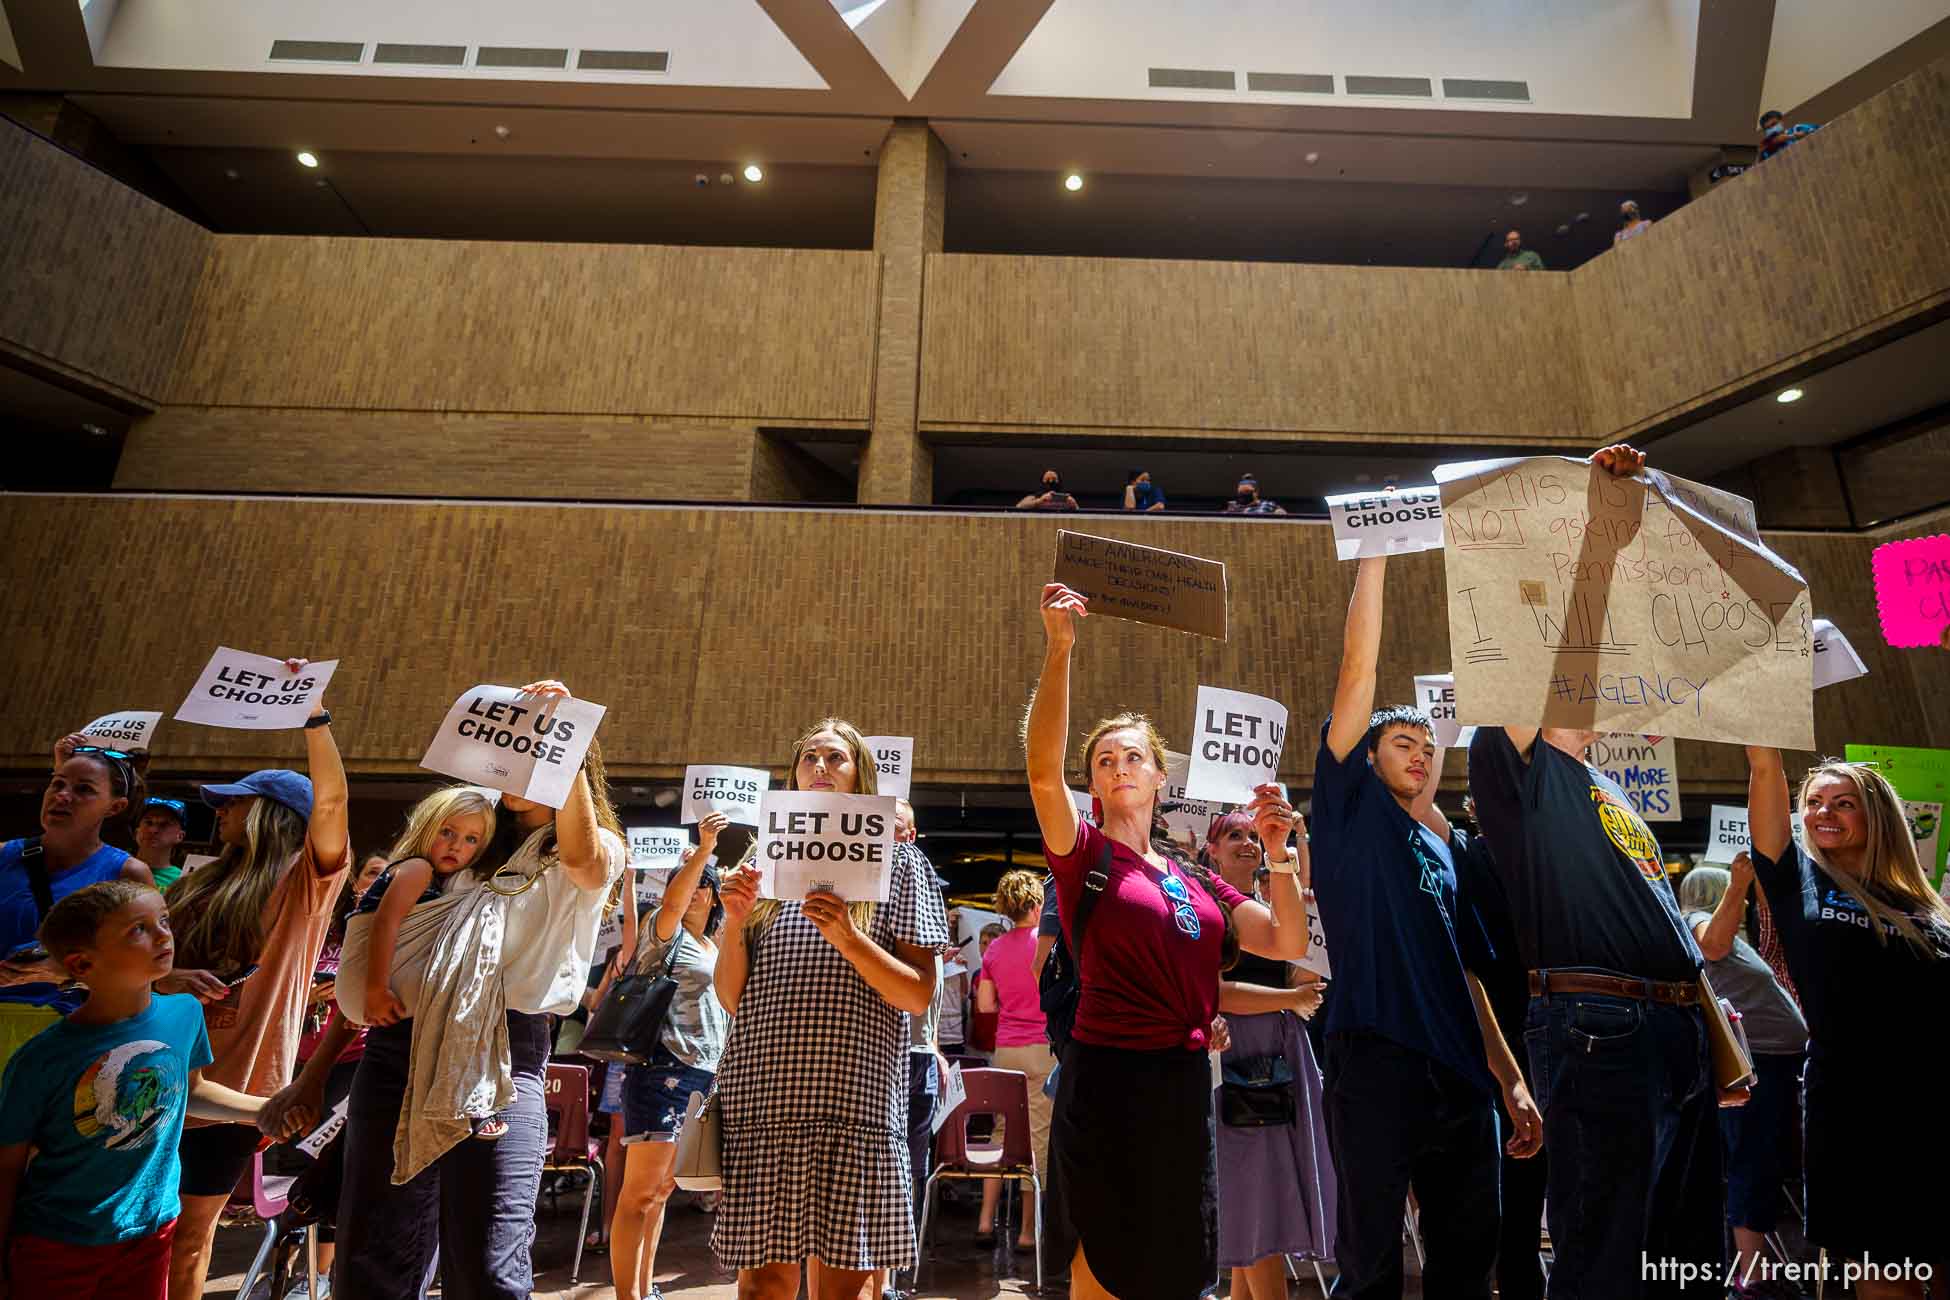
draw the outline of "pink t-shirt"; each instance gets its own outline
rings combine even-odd
[[[1170,874],[1184,882],[1186,899],[1198,918],[1198,937],[1185,933],[1174,918],[1174,907],[1141,858],[1124,844],[1114,844],[1106,887],[1092,912],[1080,960],[1082,985],[1073,1037],[1091,1045],[1136,1050],[1204,1050],[1217,1006],[1224,918],[1218,904],[1200,883],[1173,866]],[[1083,892],[1083,877],[1097,861],[1105,837],[1085,820],[1070,854],[1059,856],[1043,845],[1057,883],[1060,919],[1071,951],[1077,951],[1071,926]],[[1228,908],[1249,900],[1216,876],[1211,887]]]
[[[977,982],[995,986],[999,1012],[999,1021],[995,1040],[997,1048],[1039,1045],[1046,1043],[1046,1023],[1040,1004],[1040,994],[1033,967],[1036,942],[1036,926],[1032,924],[1007,931],[993,941],[983,959]]]

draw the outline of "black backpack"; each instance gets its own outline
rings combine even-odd
[[[1060,1056],[1071,1036],[1081,992],[1079,960],[1071,951],[1060,929],[1039,978],[1039,998],[1046,1022],[1046,1033],[1053,1051]],[[1085,941],[1087,923],[1108,882],[1112,846],[1108,838],[1103,838],[1096,865],[1084,875],[1084,887],[1071,928],[1079,956]]]

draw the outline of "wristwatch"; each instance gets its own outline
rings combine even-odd
[[[307,718],[304,724],[304,729],[310,730],[329,725],[332,721],[332,716],[329,710],[323,710],[316,715]]]

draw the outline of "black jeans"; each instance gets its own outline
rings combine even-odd
[[[1698,1009],[1598,994],[1560,993],[1531,999],[1525,1031],[1534,1098],[1543,1112],[1548,1158],[1548,1217],[1554,1256],[1548,1289],[1552,1300],[1655,1296],[1718,1296],[1724,1283],[1724,1198],[1720,1136],[1703,1013]],[[1688,1265],[1711,1272],[1711,1279],[1682,1287]]]
[[[1548,1154],[1541,1149],[1533,1156],[1521,1159],[1503,1153],[1500,1157],[1502,1218],[1496,1272],[1498,1300],[1541,1300],[1545,1293],[1544,1276],[1539,1257],[1540,1234],[1546,1197],[1548,1166]]]
[[[1426,1255],[1422,1293],[1447,1300],[1488,1300],[1498,1241],[1498,1126],[1491,1098],[1457,1073],[1423,1054],[1367,1032],[1328,1034],[1325,1073],[1325,1122],[1339,1180],[1336,1300],[1402,1296],[1402,1228],[1409,1190],[1413,1187],[1420,1210],[1420,1230]]]

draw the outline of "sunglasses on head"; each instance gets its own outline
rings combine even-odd
[[[132,754],[116,749],[92,745],[80,745],[73,748],[72,755],[95,754],[119,761],[130,762],[135,758]]]

